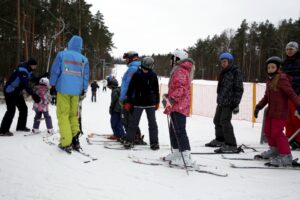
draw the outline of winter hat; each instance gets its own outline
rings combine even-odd
[[[299,47],[297,42],[293,41],[289,42],[286,46],[286,50],[289,49],[295,49],[293,50],[298,51]]]
[[[27,63],[29,66],[32,65],[37,65],[37,61],[33,58],[29,58],[27,62]]]

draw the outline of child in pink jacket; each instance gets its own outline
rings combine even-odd
[[[48,131],[46,131],[50,134],[52,134],[54,133],[51,116],[50,116],[48,108],[48,106],[51,101],[51,96],[49,92],[49,80],[46,78],[41,78],[39,82],[39,85],[36,86],[36,94],[40,97],[41,101],[38,103],[34,103],[33,105],[33,109],[36,113],[34,120],[32,132],[37,134],[41,132],[39,129],[40,121],[44,119],[45,120]],[[43,118],[42,119],[42,114],[45,117]]]

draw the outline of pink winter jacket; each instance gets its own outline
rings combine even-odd
[[[168,97],[172,99],[174,101],[172,106],[171,109],[165,110],[166,115],[167,114],[173,112],[177,112],[182,114],[186,116],[189,116],[190,112],[191,100],[191,82],[192,78],[190,74],[194,67],[194,62],[190,59],[186,59],[181,62],[176,66],[174,68],[171,73],[171,75],[168,86]]]
[[[36,88],[36,93],[41,99],[42,100],[38,103],[34,103],[33,106],[33,110],[37,112],[47,112],[48,110],[48,105],[51,100],[51,95],[50,95],[48,86],[44,85],[37,85]]]

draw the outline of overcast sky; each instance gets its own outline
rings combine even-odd
[[[109,27],[109,31],[114,33],[113,40],[116,47],[112,52],[113,56],[118,57],[122,56],[124,52],[134,50],[141,54],[149,55],[153,53],[161,53],[162,54],[171,52],[177,48],[181,49],[193,46],[199,38],[203,39],[210,35],[220,34],[224,29],[233,28],[235,31],[239,26],[244,18],[249,22],[262,22],[268,20],[277,26],[280,20],[289,18],[296,19],[300,18],[300,0],[86,0],[88,3],[93,5],[91,10],[94,15],[98,9],[104,16],[105,24]]]

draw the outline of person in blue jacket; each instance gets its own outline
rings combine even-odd
[[[138,69],[141,65],[141,63],[139,60],[139,56],[137,52],[133,51],[129,51],[129,52],[123,54],[123,59],[126,59],[126,61],[128,68],[124,75],[123,76],[121,86],[121,91],[119,100],[122,108],[122,122],[126,132],[128,131],[128,121],[129,123],[131,116],[132,118],[132,113],[133,109],[130,103],[127,101],[128,99],[126,95],[128,90],[129,85],[133,75]],[[147,144],[143,141],[143,136],[141,136],[141,132],[139,126],[135,135],[135,139],[134,143],[137,144],[143,145]],[[124,139],[126,140],[126,135]]]
[[[5,101],[7,106],[7,110],[3,118],[1,125],[0,132],[0,136],[13,136],[13,133],[9,131],[15,114],[16,106],[19,111],[19,116],[16,129],[18,131],[25,131],[29,133],[30,129],[26,127],[27,119],[28,109],[26,104],[22,92],[24,88],[28,94],[32,96],[33,100],[37,103],[41,102],[40,101],[40,97],[33,92],[29,85],[30,81],[34,82],[38,82],[40,78],[34,77],[32,73],[37,67],[37,63],[35,59],[31,58],[26,62],[21,63],[12,74],[7,82],[4,87],[4,91]]]
[[[83,46],[83,39],[79,36],[75,35],[69,40],[67,50],[58,52],[54,61],[51,68],[50,84],[51,86],[51,93],[57,92],[57,108],[56,112],[58,121],[60,136],[61,134],[59,147],[69,153],[71,153],[72,149],[78,151],[80,150],[79,136],[80,130],[78,118],[77,116],[79,99],[80,97],[84,97],[88,87],[89,73],[89,64],[88,60],[85,56],[81,54],[81,50]]]

